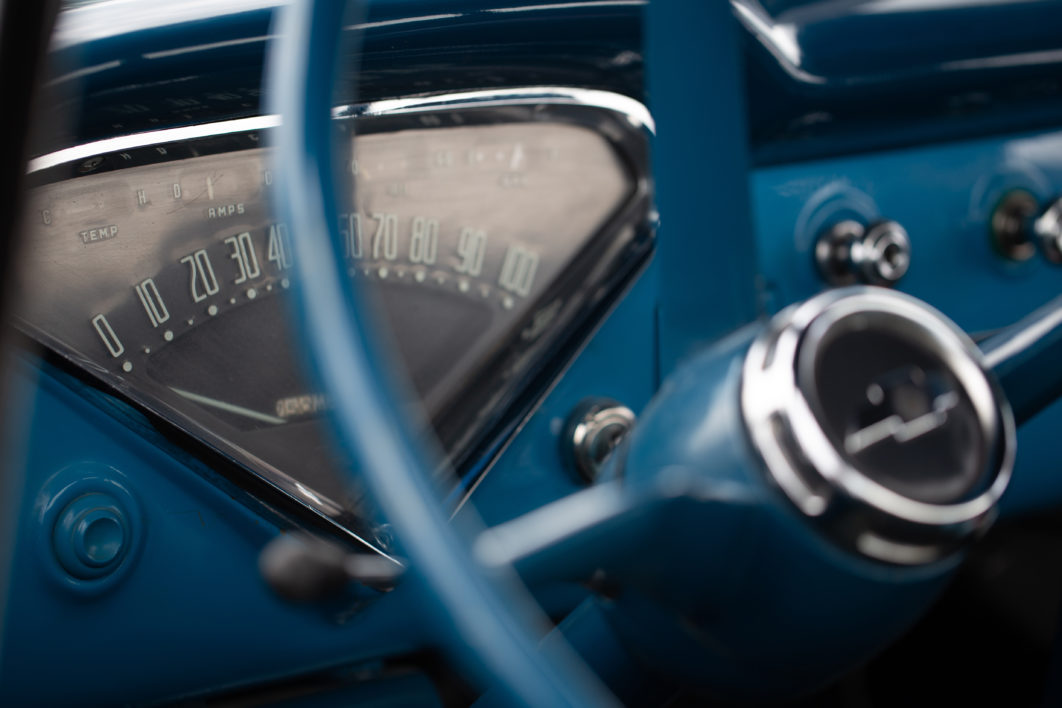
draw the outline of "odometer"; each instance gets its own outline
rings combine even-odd
[[[349,276],[367,285],[416,395],[449,453],[456,456],[480,443],[514,410],[526,382],[559,353],[645,250],[644,137],[627,116],[608,109],[559,105],[538,104],[397,111],[393,115],[359,118],[348,167],[358,190],[339,219]],[[157,142],[58,164],[38,173],[49,182],[34,189],[21,318],[28,332],[114,388],[230,456],[294,496],[331,516],[350,506],[332,470],[335,459],[318,422],[330,403],[301,377],[282,295],[292,286],[292,232],[272,217],[268,199],[273,177],[264,135],[255,131],[218,135],[199,141]]]

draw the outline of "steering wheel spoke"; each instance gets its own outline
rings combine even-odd
[[[713,554],[708,547],[713,537],[709,530],[724,518],[750,510],[760,500],[746,487],[708,480],[680,469],[662,471],[648,487],[633,488],[621,479],[609,481],[571,495],[480,533],[472,545],[476,559],[487,568],[515,567],[524,582],[532,586],[558,580],[590,582],[601,577],[630,584],[684,564],[689,552],[674,543],[677,533],[707,539],[699,550],[700,563]]]

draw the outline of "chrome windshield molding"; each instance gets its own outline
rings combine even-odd
[[[357,105],[336,107],[333,111],[334,118],[412,114],[440,110],[451,110],[537,104],[568,105],[605,109],[625,116],[632,126],[655,133],[655,124],[647,106],[634,99],[623,95],[601,90],[556,87],[526,87],[509,89],[473,91],[382,100]]]
[[[31,174],[62,165],[86,160],[105,154],[190,141],[207,138],[246,133],[277,127],[280,122],[279,116],[266,115],[220,122],[166,129],[122,136],[79,145],[30,159],[27,172]]]
[[[857,287],[832,290],[779,314],[752,346],[744,363],[741,402],[747,430],[768,474],[801,513],[821,526],[828,536],[860,554],[897,565],[923,564],[945,558],[994,519],[996,505],[1010,480],[1015,452],[1015,427],[1012,413],[981,353],[965,334],[934,310],[905,295],[876,288]],[[852,449],[845,454],[826,430],[826,418],[813,367],[827,341],[836,341],[838,330],[883,332],[935,356],[966,397],[982,438],[984,467],[969,488],[932,502],[896,487],[854,463]],[[873,443],[867,443],[855,451],[860,453]],[[842,447],[850,448],[847,436]]]

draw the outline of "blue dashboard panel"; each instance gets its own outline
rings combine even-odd
[[[331,607],[300,607],[279,599],[262,580],[257,567],[259,549],[289,523],[265,506],[251,508],[236,500],[240,491],[225,487],[204,465],[166,440],[137,413],[50,366],[23,359],[17,366],[16,385],[34,393],[22,406],[28,427],[23,497],[6,611],[0,671],[5,700],[17,705],[70,705],[141,704],[266,681],[418,649],[415,618],[399,589],[383,598],[369,590]],[[68,486],[78,494],[97,481],[125,488],[140,519],[125,539],[134,546],[119,571],[99,581],[77,581],[59,570],[43,525],[53,493]],[[357,612],[370,604],[377,605],[372,612]]]
[[[1000,257],[991,246],[988,219],[1001,196],[1010,189],[1027,188],[1045,203],[1062,193],[1062,133],[1046,132],[1011,138],[993,138],[884,153],[875,153],[754,170],[751,177],[758,263],[768,314],[816,294],[826,287],[817,271],[813,252],[816,235],[823,229],[847,217],[869,222],[881,218],[896,219],[908,229],[912,243],[912,266],[898,288],[928,302],[976,336],[1007,326],[1057,294],[1062,288],[1062,270],[1038,258],[1015,264]],[[557,475],[558,435],[567,414],[586,395],[608,396],[640,412],[658,384],[647,372],[657,368],[657,352],[646,344],[656,297],[659,263],[654,261],[499,458],[471,497],[488,523],[499,523],[579,489],[575,475]],[[1004,513],[1020,513],[1052,506],[1062,495],[1062,476],[1053,449],[1062,421],[1062,404],[1057,404],[1020,430],[1018,466],[1003,505]],[[701,236],[716,242],[718,252],[725,255],[727,234],[713,233]]]
[[[658,268],[653,261],[586,344],[582,351],[543,399],[536,412],[527,420],[476,487],[470,498],[480,516],[490,525],[501,523],[578,490],[585,485],[576,470],[562,463],[561,434],[570,413],[583,399],[591,396],[615,399],[638,413],[647,404],[658,386],[658,357],[656,344],[655,297]]]
[[[760,164],[811,158],[1057,126],[1060,122],[1057,37],[1060,4],[1051,0],[922,0],[910,3],[885,0],[801,1],[731,0],[737,16],[747,31],[747,89],[751,106],[750,129]]]
[[[1011,137],[991,138],[759,169],[752,178],[760,269],[773,311],[814,294],[824,287],[815,267],[813,249],[817,235],[832,224],[847,218],[868,222],[884,218],[901,222],[911,235],[911,268],[898,287],[936,307],[976,337],[1009,325],[1062,291],[1062,270],[1039,257],[1014,263],[998,255],[991,244],[989,217],[1003,195],[1011,189],[1029,190],[1045,205],[1062,193],[1062,133],[1043,132]],[[1019,511],[1052,504],[1062,492],[1062,478],[1053,446],[1062,422],[1062,406],[1056,406],[1020,430],[1019,454],[1014,480],[1004,500],[1004,510]],[[1044,495],[1044,485],[1050,485],[1056,493]]]
[[[240,491],[126,405],[45,361],[26,355],[16,367],[19,384],[33,393],[22,409],[28,431],[23,499],[0,659],[0,685],[19,702],[100,704],[154,702],[265,682],[418,650],[422,639],[412,589],[403,587],[383,596],[364,589],[336,606],[305,608],[283,602],[269,591],[256,564],[265,543],[299,524],[283,510]],[[724,268],[736,252],[743,266],[755,255],[762,301],[734,313],[711,310],[729,295],[715,282],[697,283],[711,322],[733,324],[758,308],[768,314],[823,290],[811,253],[819,231],[842,218],[897,220],[909,230],[913,265],[899,288],[931,303],[973,334],[990,332],[1013,322],[1062,290],[1062,269],[1035,260],[1007,263],[991,249],[988,218],[1003,192],[1022,187],[1045,203],[1062,193],[1062,133],[1052,131],[1010,135],[1016,124],[1057,122],[1057,108],[991,120],[947,115],[948,107],[936,102],[918,132],[874,122],[874,101],[831,97],[844,120],[802,124],[799,110],[785,130],[772,121],[774,81],[765,79],[753,55],[751,105],[752,159],[763,165],[750,173],[756,248],[709,228],[690,236],[662,227],[661,238],[700,239],[699,254],[716,254]],[[608,89],[643,100],[639,3],[513,3],[502,9],[473,0],[447,5],[422,1],[374,3],[364,52],[363,99],[423,91],[557,82]],[[84,46],[72,40],[59,54],[71,67],[64,81],[85,84],[89,107],[59,141],[65,144],[158,127],[255,114],[272,10],[269,2],[247,11],[125,35],[107,30]],[[468,498],[487,524],[499,524],[580,489],[584,483],[562,463],[561,436],[568,413],[586,396],[609,396],[641,413],[674,363],[660,336],[661,289],[661,263],[651,260],[564,372],[541,395],[539,406],[473,472],[490,467],[475,487],[456,490],[452,504]],[[48,493],[88,479],[121,486],[131,497],[131,547],[122,572],[105,582],[72,582],[58,570],[42,525]],[[1057,447],[1062,405],[1058,403],[1020,431],[1018,465],[1002,511],[1015,514],[1053,506],[1062,496]],[[998,134],[954,143],[950,127],[979,122],[975,134]],[[585,597],[585,590],[566,591],[555,606],[566,612]],[[781,14],[810,3],[764,1]],[[888,153],[869,149],[899,143],[916,146]],[[1051,104],[1055,86],[1029,104]],[[385,701],[404,694],[384,687]],[[336,696],[338,703],[367,696]]]

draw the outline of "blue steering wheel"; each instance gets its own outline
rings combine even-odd
[[[326,215],[337,213],[333,182],[333,137],[330,124],[336,57],[348,4],[343,0],[294,2],[281,16],[279,36],[269,62],[268,86],[274,112],[283,117],[276,143],[277,204],[295,233],[298,321],[317,375],[334,398],[334,427],[342,444],[352,452],[364,486],[393,529],[409,566],[403,582],[419,585],[423,611],[439,642],[446,643],[466,668],[481,676],[485,684],[499,689],[508,704],[535,706],[611,705],[614,700],[571,650],[551,643],[547,651],[537,645],[548,629],[548,622],[512,570],[485,573],[470,553],[468,521],[452,524],[429,480],[427,457],[396,403],[391,370],[373,344],[373,331],[343,268],[336,221]]]
[[[789,320],[730,339],[712,355],[693,357],[663,391],[631,441],[625,493],[612,484],[589,490],[603,516],[580,519],[585,528],[600,520],[598,537],[616,531],[628,542],[645,530],[636,523],[654,499],[671,504],[669,523],[688,523],[706,546],[686,572],[721,600],[727,589],[705,579],[733,568],[748,569],[729,534],[755,516],[762,529],[755,548],[765,559],[747,614],[726,615],[723,629],[751,662],[720,654],[708,671],[719,684],[756,683],[758,666],[777,669],[786,658],[770,652],[788,651],[792,664],[777,685],[799,687],[804,669],[817,676],[832,676],[855,657],[869,657],[925,609],[959,562],[955,551],[989,522],[1009,475],[1013,448],[1013,418],[1002,392],[1017,402],[1019,423],[1062,390],[1062,374],[1054,363],[1062,350],[1062,298],[1034,316],[1030,322],[978,348],[943,317],[909,297],[872,289],[829,292],[790,312]],[[298,0],[283,12],[268,70],[269,99],[282,120],[276,143],[276,204],[295,234],[297,319],[316,374],[334,401],[332,421],[339,441],[351,452],[362,484],[392,527],[409,566],[403,582],[416,584],[432,635],[509,705],[612,705],[615,700],[564,642],[538,643],[550,627],[514,571],[542,561],[505,546],[505,533],[485,534],[466,514],[451,522],[430,481],[430,460],[398,406],[390,370],[375,345],[369,315],[360,305],[343,267],[335,191],[331,114],[336,61],[347,4],[344,0]],[[847,557],[818,537],[852,529],[809,531],[827,502],[806,487],[800,473],[774,479],[805,516],[801,517],[754,473],[738,406],[740,361],[762,355],[764,372],[773,368],[772,336],[794,338],[815,330],[823,312],[843,323],[858,304],[887,330],[904,330],[905,344],[941,341],[978,394],[977,417],[995,437],[985,443],[994,473],[974,481],[981,485],[951,505],[902,496],[865,475],[823,480],[863,507],[862,557]],[[658,200],[672,234],[695,230],[704,198],[704,185],[685,178],[681,166],[690,151],[715,156],[720,210],[714,228],[736,244],[729,263],[706,238],[669,251],[662,242],[656,257],[668,283],[705,281],[704,264],[713,264],[714,287],[727,295],[713,307],[731,318],[706,332],[693,326],[705,313],[696,286],[678,294],[664,283],[660,297],[670,340],[662,343],[661,367],[668,374],[678,359],[758,316],[749,220],[739,78],[724,45],[696,36],[704,27],[732,24],[728,3],[653,3],[649,9],[650,79],[668,79],[664,71],[684,64],[694,73],[714,69],[724,80],[713,84],[714,99],[654,91],[654,108],[672,117],[668,142],[658,141],[655,156]],[[819,660],[814,649],[764,641],[763,633],[784,623],[794,636],[814,637],[826,616],[846,632],[841,642],[821,641],[831,654]],[[706,598],[649,577],[649,588],[689,617]],[[685,664],[697,664],[701,647],[678,631],[660,641],[685,653]],[[718,469],[713,480],[672,470],[668,455]],[[799,588],[800,618],[790,617],[796,598],[771,596],[771,587]],[[1026,390],[1033,379],[1052,394],[1033,406]],[[680,56],[685,47],[711,46],[708,57]],[[560,544],[549,550],[554,559],[579,550]],[[775,461],[783,471],[790,462],[779,444]],[[822,469],[842,468],[831,452]],[[868,555],[894,564],[886,568],[866,560]],[[648,624],[667,622],[647,609]],[[774,443],[755,440],[761,454]],[[693,416],[667,412],[674,405]],[[812,415],[800,408],[804,426]]]

